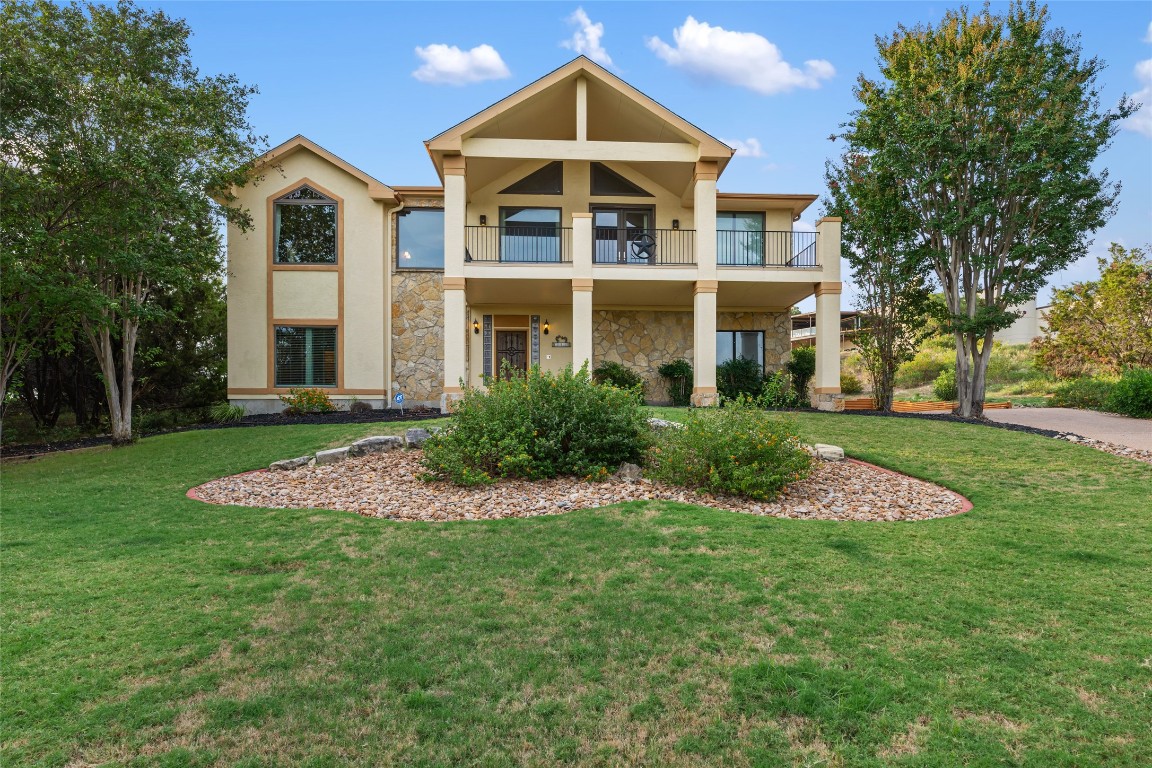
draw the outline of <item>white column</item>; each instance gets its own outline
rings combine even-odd
[[[593,237],[592,230],[592,213],[572,213],[573,234],[572,241],[573,278],[572,283],[572,353],[573,369],[578,371],[586,361],[590,372],[593,366],[592,293],[593,289],[592,268]]]
[[[467,196],[464,158],[460,156],[444,157],[444,246],[445,254],[444,273],[446,277],[463,277]]]
[[[717,275],[716,260],[717,247],[716,220],[716,191],[717,165],[715,161],[698,161],[695,168],[693,187],[694,225],[696,234],[695,253],[699,279],[715,280]]]
[[[717,285],[715,280],[698,280],[695,287],[694,298],[694,308],[693,367],[694,377],[691,403],[696,406],[711,406],[717,404],[716,374],[716,332],[717,310]]]
[[[820,283],[816,289],[816,333],[815,337],[816,369],[813,384],[813,402],[817,403],[830,400],[819,396],[840,394],[840,306],[841,288],[839,283]]]
[[[452,156],[444,158],[444,276],[443,280],[444,298],[443,320],[444,324],[444,383],[440,409],[447,414],[451,409],[452,403],[462,395],[461,380],[467,382],[467,311],[464,272],[466,193],[465,160],[460,156]]]

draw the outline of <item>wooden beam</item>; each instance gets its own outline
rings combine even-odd
[[[696,163],[699,153],[698,147],[688,144],[672,143],[542,140],[473,138],[462,141],[462,153],[465,157],[632,162],[673,162]]]
[[[579,77],[576,82],[576,138],[578,142],[583,142],[587,140],[587,80],[583,77]]]

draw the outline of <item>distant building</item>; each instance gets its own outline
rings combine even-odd
[[[811,312],[792,315],[791,342],[792,348],[808,346],[814,346],[816,342],[816,313]],[[857,311],[841,311],[840,316],[840,351],[850,351],[857,348],[856,337],[863,329],[863,314]]]
[[[1006,345],[1030,344],[1033,340],[1040,337],[1047,328],[1047,316],[1048,306],[1038,307],[1035,298],[1029,301],[1011,308],[1014,311],[1024,313],[1012,325],[994,334],[994,340]]]

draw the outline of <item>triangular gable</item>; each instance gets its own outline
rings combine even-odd
[[[425,142],[426,146],[435,159],[438,153],[459,153],[464,139],[491,122],[499,119],[502,114],[576,75],[582,74],[612,89],[665,122],[691,142],[701,147],[700,159],[719,161],[723,166],[731,157],[734,151],[722,142],[660,104],[583,55],[574,60],[505,98],[470,118]]]
[[[554,161],[534,171],[500,191],[499,194],[563,195],[563,163],[559,161]]]
[[[593,161],[590,165],[590,180],[591,188],[590,192],[592,196],[623,196],[654,197],[650,193],[602,163]]]
[[[363,182],[367,185],[369,195],[372,199],[387,202],[396,202],[398,198],[396,193],[392,188],[345,161],[302,135],[297,135],[254,160],[254,167],[258,169],[263,166],[273,165],[302,150],[311,152],[321,158]]]

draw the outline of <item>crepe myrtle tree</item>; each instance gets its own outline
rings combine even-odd
[[[111,6],[86,2],[63,5],[37,0],[6,3],[0,11],[0,31],[4,40],[0,94],[0,154],[8,170],[4,179],[20,179],[26,188],[21,202],[28,215],[9,238],[25,261],[47,254],[58,267],[58,284],[69,286],[65,309],[94,350],[106,390],[113,443],[131,442],[135,356],[141,325],[169,320],[172,312],[154,299],[158,292],[183,287],[219,270],[221,219],[246,227],[251,222],[230,191],[246,182],[262,138],[254,136],[246,116],[249,97],[256,91],[230,76],[201,76],[190,60],[188,25],[159,11],[144,10],[127,1]]]
[[[1104,65],[1099,59],[1082,57],[1077,36],[1049,27],[1047,9],[1032,3],[1012,3],[1007,13],[948,11],[939,26],[898,27],[891,36],[877,38],[880,78],[859,77],[855,92],[860,105],[839,135],[847,144],[847,154],[867,157],[868,167],[892,181],[899,208],[913,219],[914,227],[901,251],[911,259],[924,259],[944,293],[942,325],[955,338],[958,393],[957,415],[982,416],[986,373],[995,331],[1009,326],[1018,315],[1009,308],[1034,297],[1050,275],[1086,254],[1091,234],[1112,215],[1120,187],[1091,166],[1119,129],[1119,123],[1140,106],[1124,97],[1114,109],[1101,109],[1096,82]]]

